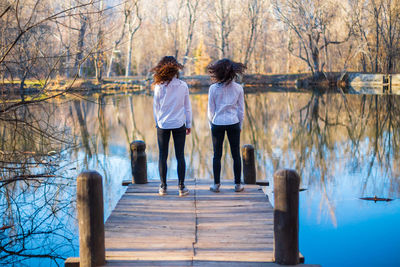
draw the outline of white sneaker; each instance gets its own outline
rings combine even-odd
[[[244,186],[241,184],[235,184],[235,188],[234,191],[236,192],[240,192],[244,190]]]
[[[160,186],[159,191],[159,195],[163,196],[166,195],[167,195],[167,188],[164,188]]]
[[[181,187],[183,188],[179,188],[179,196],[181,197],[189,194],[189,190],[185,187]]]
[[[220,184],[212,184],[214,185],[210,186],[210,191],[218,193],[219,191],[220,193]]]

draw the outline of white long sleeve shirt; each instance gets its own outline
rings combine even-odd
[[[210,123],[217,125],[230,125],[240,123],[240,127],[241,129],[244,116],[244,94],[243,87],[234,81],[233,81],[227,84],[225,83],[220,83],[212,84],[209,89],[208,102],[208,118]]]
[[[191,105],[189,97],[189,92],[187,84],[183,81],[176,78],[173,78],[168,84],[164,83],[156,85],[154,89],[154,96],[153,109],[154,117],[156,124],[159,128],[166,129],[173,129],[181,127],[185,124],[187,128],[191,128],[192,120],[192,114]]]

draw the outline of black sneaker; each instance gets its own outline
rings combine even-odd
[[[244,186],[241,184],[235,184],[235,188],[234,191],[236,192],[240,192],[244,190]]]
[[[189,190],[184,186],[182,187],[180,187],[179,190],[179,196],[181,197],[189,194]]]
[[[166,195],[167,195],[167,188],[165,187],[160,186],[159,191],[159,195],[163,196]]]
[[[210,191],[214,192],[218,193],[216,192],[220,192],[220,184],[214,184],[210,186]]]

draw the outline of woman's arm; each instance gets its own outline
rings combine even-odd
[[[210,86],[208,96],[208,119],[211,127],[211,125],[212,121],[215,114],[215,103],[213,86]]]
[[[240,129],[242,129],[242,125],[244,117],[244,92],[242,87],[240,85],[240,91],[238,99],[238,103],[237,114],[239,121],[240,125]]]
[[[191,104],[189,96],[189,90],[187,84],[185,87],[185,93],[184,104],[186,119],[186,128],[189,129],[191,129],[192,123],[192,111]],[[190,133],[190,130],[189,131],[188,133]]]
[[[160,106],[159,99],[159,85],[156,85],[154,88],[153,105],[153,112],[154,118],[156,125],[157,126],[158,126],[157,117],[157,115],[159,111]]]

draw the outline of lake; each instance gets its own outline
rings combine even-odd
[[[245,94],[246,109],[240,145],[251,144],[256,148],[257,179],[270,181],[269,195],[272,200],[273,173],[280,168],[293,168],[301,175],[300,210],[300,250],[307,262],[326,266],[400,266],[400,160],[400,95],[374,95],[309,92],[288,92],[273,89]],[[18,109],[9,120],[0,121],[1,148],[0,159],[2,180],[0,184],[0,208],[2,215],[0,223],[0,264],[30,266],[63,265],[63,258],[79,255],[75,197],[76,177],[81,171],[87,169],[97,170],[103,177],[105,212],[106,219],[126,189],[121,184],[122,180],[130,179],[129,143],[135,140],[144,140],[147,146],[148,178],[158,180],[156,131],[152,111],[152,97],[144,94],[93,95],[74,95]],[[212,180],[212,149],[210,129],[207,120],[207,91],[192,91],[191,96],[193,115],[193,133],[187,137],[185,152],[188,178]],[[221,177],[233,180],[232,161],[229,152],[229,144],[225,141]],[[168,174],[169,186],[176,184],[176,163],[171,143]],[[392,201],[366,201],[361,197],[391,198]]]

